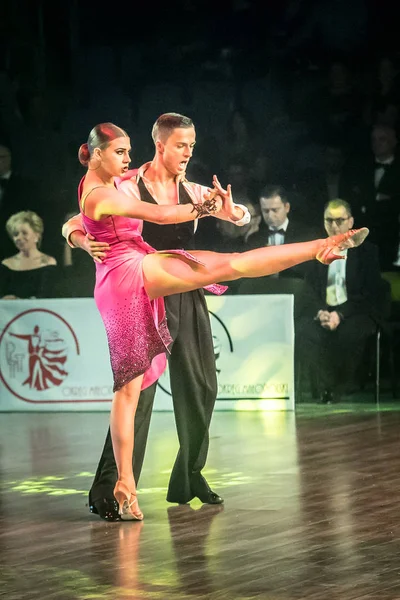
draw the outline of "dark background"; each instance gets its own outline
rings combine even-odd
[[[354,158],[369,153],[368,135],[375,119],[370,110],[378,86],[377,73],[380,59],[388,56],[397,69],[400,46],[398,31],[400,8],[392,3],[373,0],[303,0],[280,2],[233,0],[180,0],[160,5],[148,2],[122,3],[77,2],[2,0],[0,16],[0,141],[12,147],[13,170],[32,183],[32,196],[45,221],[44,249],[60,260],[63,244],[59,229],[67,213],[76,210],[76,186],[83,172],[76,158],[77,149],[97,122],[111,120],[131,133],[133,167],[152,157],[151,125],[160,113],[168,111],[183,112],[194,119],[199,143],[192,163],[193,177],[205,184],[213,172],[219,172],[224,180],[231,175],[230,166],[237,161],[248,171],[258,156],[266,157],[268,164],[262,183],[283,183],[293,190],[304,167],[299,157],[318,169],[318,148],[334,137],[345,147],[348,157]],[[335,62],[344,65],[351,89],[351,118],[339,127],[333,127],[330,118],[332,107],[328,96],[330,70]],[[250,139],[240,157],[230,153],[231,119],[236,110],[244,114]],[[253,185],[252,193],[256,202],[257,190]]]

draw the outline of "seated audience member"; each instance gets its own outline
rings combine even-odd
[[[400,186],[400,161],[396,153],[397,143],[396,131],[392,128],[382,125],[377,125],[372,129],[371,142],[371,156],[364,164],[354,165],[353,170],[348,170],[342,189],[343,197],[351,203],[356,224],[361,222],[371,229],[371,239],[378,247],[382,270],[388,270],[397,259],[399,242]]]
[[[265,186],[267,181],[282,181],[283,175],[279,174],[273,157],[265,150],[261,150],[254,158],[251,162],[249,168],[249,188],[251,201],[258,203],[258,200],[260,192]]]
[[[93,259],[85,252],[77,252],[65,241],[63,249],[63,259],[62,266],[59,270],[55,292],[56,297],[93,297],[95,282],[95,265]],[[76,211],[66,214],[64,221],[67,221],[75,215]]]
[[[308,241],[315,237],[315,232],[302,224],[289,218],[290,208],[290,204],[285,190],[282,186],[274,185],[270,185],[265,187],[260,196],[259,201],[261,216],[262,217],[258,231],[249,236],[247,242],[247,246],[251,248],[257,248],[261,246],[267,246]],[[300,264],[299,266],[284,271],[272,277],[303,277],[305,266]]]
[[[345,136],[351,128],[361,118],[360,101],[360,96],[356,89],[354,82],[355,77],[348,65],[339,60],[332,63],[329,70],[329,83],[326,95],[322,94],[321,101],[322,108],[326,122],[327,130],[335,130]]]
[[[399,72],[394,58],[387,56],[383,56],[379,62],[377,70],[377,76],[372,94],[366,106],[366,120],[370,125],[376,123],[396,126],[398,119],[398,113],[400,105],[400,89]]]
[[[17,254],[4,259],[0,265],[0,298],[4,299],[52,297],[55,283],[57,268],[55,259],[41,252],[39,248],[44,229],[42,219],[32,211],[21,211],[11,216],[6,223],[6,230],[18,250]]]
[[[313,301],[309,303],[308,313],[295,322],[296,340],[296,367],[309,370],[314,382],[318,382],[322,402],[330,402],[341,393],[349,390],[364,353],[366,341],[373,333],[380,318],[380,309],[381,281],[377,247],[367,241],[364,245],[349,253],[346,260],[338,260],[327,266],[320,264],[310,265],[306,275],[306,281],[313,293]],[[353,219],[350,205],[345,201],[338,199],[328,203],[324,212],[324,224],[328,236],[346,232],[353,227]]]
[[[324,85],[316,90],[307,98],[303,108],[298,109],[307,123],[307,127],[312,136],[319,135],[333,135],[340,138],[346,147],[353,135],[354,130],[357,129],[362,117],[361,98],[355,83],[355,75],[347,64],[341,60],[335,60],[329,67]]]
[[[301,203],[303,210],[307,212],[310,224],[318,228],[321,220],[320,216],[327,202],[342,196],[341,192],[343,171],[345,160],[343,147],[336,141],[330,141],[324,145],[323,160],[321,166],[309,166],[298,173],[294,187],[300,195],[302,199]]]
[[[226,129],[225,137],[227,144],[224,150],[225,165],[221,165],[227,169],[234,162],[241,161],[246,162],[249,156],[254,156],[258,150],[258,138],[259,136],[251,115],[244,109],[240,107],[236,107],[232,111],[228,118]],[[231,182],[234,190],[233,182]]]
[[[35,185],[30,181],[22,177],[13,170],[11,146],[5,142],[0,142],[0,224],[4,224],[12,214],[21,210],[27,205],[36,211],[38,203],[38,192]],[[12,242],[5,234],[0,237],[0,259],[6,257],[13,251],[14,247]]]

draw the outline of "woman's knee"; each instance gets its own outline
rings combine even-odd
[[[120,390],[116,391],[114,396],[115,400],[129,404],[136,405],[138,401],[141,389],[141,382],[144,376],[141,376],[129,382],[123,386]]]

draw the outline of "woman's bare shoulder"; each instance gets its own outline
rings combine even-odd
[[[12,269],[14,267],[15,269],[17,255],[13,255],[2,260],[1,263],[3,265],[7,267]]]
[[[49,255],[42,253],[41,258],[41,266],[57,265],[57,262],[55,258]]]

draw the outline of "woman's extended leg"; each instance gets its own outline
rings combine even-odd
[[[348,248],[356,247],[362,243],[369,232],[367,228],[363,228],[327,238],[306,242],[265,247],[241,253],[234,253],[226,254],[207,251],[195,251],[191,253],[205,265],[197,264],[181,255],[156,253],[147,255],[143,260],[143,272],[146,289],[150,299],[193,290],[214,283],[235,280],[242,277],[259,277],[273,274],[301,263],[317,258],[326,264],[337,258],[341,258],[339,251]]]
[[[140,520],[144,517],[139,508],[136,497],[136,489],[132,466],[132,459],[134,444],[134,423],[135,415],[140,393],[143,376],[143,374],[128,383],[115,393],[113,398],[110,419],[110,428],[114,454],[118,471],[118,480],[114,489],[114,495],[119,504],[119,511],[122,519],[127,520]]]
[[[258,277],[272,274],[314,258],[321,247],[320,240],[311,242],[265,247],[242,253],[217,253],[209,251],[195,251],[191,252],[194,256],[204,263],[204,267],[179,255],[157,254],[151,254],[146,256],[143,261],[143,270],[146,288],[150,298],[154,298],[188,291],[222,281],[230,281],[243,277]]]
[[[326,244],[326,238],[308,242],[265,247],[241,253],[217,253],[209,251],[192,251],[193,255],[204,263],[204,267],[179,255],[155,253],[147,255],[143,261],[143,270],[146,289],[150,298],[154,298],[188,291],[222,281],[230,281],[243,277],[258,277],[272,274],[306,261],[315,259],[317,255]]]

